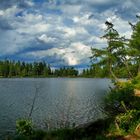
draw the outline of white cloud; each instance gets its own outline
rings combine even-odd
[[[65,48],[54,48],[47,50],[40,51],[27,53],[26,55],[29,57],[29,56],[32,57],[32,56],[36,58],[42,59],[48,56],[55,56],[59,59],[64,60],[64,64],[71,65],[77,65],[81,63],[82,62],[88,61],[90,56],[91,56],[91,53],[90,46],[88,46],[79,42],[74,42],[76,43],[72,43],[69,47]]]
[[[83,16],[83,13],[81,17],[81,15],[77,16],[74,16],[72,20],[73,20],[74,23],[77,23],[81,25],[89,25],[94,24],[95,21],[92,19],[94,15],[91,13],[85,13]]]
[[[61,5],[61,9],[65,15],[72,15],[79,14],[82,9],[82,6],[80,5],[63,5],[62,7]]]
[[[133,8],[136,7],[135,2],[133,1],[127,0],[123,3],[122,8],[127,9],[133,7]]]
[[[3,16],[4,15],[4,11],[0,10],[0,16]]]
[[[37,23],[33,25],[27,24],[22,24],[24,25],[20,24],[19,26],[16,30],[17,32],[21,34],[25,33],[29,35],[35,35],[40,33],[47,32],[49,30],[50,26],[49,24],[42,22],[38,23]]]
[[[29,14],[25,12],[24,14],[25,15],[21,17],[19,16],[18,18],[22,19],[22,20],[27,22],[28,23],[34,23],[39,22],[43,20],[43,16],[40,14],[33,14],[29,13]]]
[[[132,30],[129,24],[128,25],[128,21],[124,19],[117,15],[116,16],[116,12],[115,11],[107,10],[107,11],[103,13],[104,18],[104,22],[103,20],[99,22],[101,22],[101,24],[98,24],[98,28],[99,28],[103,31],[102,34],[104,34],[104,32],[106,29],[107,28],[105,24],[103,23],[106,21],[112,22],[114,24],[114,28],[121,34],[119,35],[126,36],[128,38],[132,37],[131,36]]]
[[[87,35],[88,34],[87,30],[83,27],[70,27],[72,28],[68,27],[64,26],[66,27],[59,26],[61,27],[57,27],[58,32],[59,31],[62,31],[65,35],[65,37],[69,38],[74,37],[80,35],[84,35],[82,34]]]
[[[43,34],[37,38],[38,40],[44,43],[52,43],[56,41],[56,38],[52,37],[49,37],[45,34]]]
[[[93,43],[94,46],[94,44],[99,46],[100,45],[105,45],[107,41],[101,38],[102,37],[100,37],[94,36],[90,37],[88,41]]]
[[[1,43],[0,50],[0,56],[7,55],[12,55],[16,53],[17,53],[24,48],[27,48],[30,42],[31,41],[35,39],[31,36],[24,36],[26,37],[21,36],[17,33],[12,30],[9,31],[5,32],[3,32],[1,37],[0,38],[0,45]]]
[[[34,6],[34,3],[31,1],[25,1],[28,6]]]
[[[15,17],[13,16],[18,12],[22,10],[20,9],[15,5],[11,7],[4,10],[0,10],[1,15],[6,18],[10,18],[11,20],[11,17]]]
[[[63,58],[67,65],[73,66],[79,64],[80,62],[79,63],[79,58],[75,57],[75,55],[71,53],[67,53],[69,54],[63,56]]]
[[[55,0],[51,0],[45,4],[37,4],[27,0],[25,3],[25,9],[21,6],[14,4],[8,8],[4,8],[0,9],[0,17],[2,17],[0,20],[0,27],[3,26],[2,21],[3,19],[7,25],[11,25],[13,31],[1,31],[0,43],[1,45],[0,47],[1,55],[6,54],[13,54],[25,49],[29,46],[33,46],[35,47],[43,44],[36,41],[44,42],[43,47],[47,50],[32,52],[34,50],[26,49],[30,51],[25,53],[31,58],[35,57],[39,59],[49,57],[54,57],[59,59],[56,60],[64,60],[64,63],[70,65],[75,65],[84,63],[88,61],[91,54],[90,47],[106,47],[106,40],[99,39],[103,35],[106,28],[104,23],[107,19],[115,25],[114,27],[118,30],[121,35],[125,35],[129,38],[131,35],[131,28],[128,24],[127,21],[118,14],[120,12],[117,5],[115,9],[111,7],[105,9],[104,5],[118,3],[111,0],[85,0],[81,0],[61,1],[59,2],[64,4],[57,5]],[[122,3],[125,3],[124,8],[134,7],[135,3],[129,0],[126,0],[126,2],[121,2],[120,7],[124,7]],[[98,10],[94,6],[96,5],[101,5]],[[47,47],[47,43],[51,43],[51,46]],[[49,50],[46,49],[52,46]],[[67,4],[71,2],[73,4]],[[1,27],[0,30],[4,30]]]
[[[131,26],[127,23],[129,22],[125,20],[120,17],[119,17],[115,15],[114,15],[111,17],[106,19],[114,24],[114,28],[121,34],[119,35],[126,36],[128,38],[132,37],[131,36],[132,31]]]
[[[23,15],[24,16],[19,16],[17,17],[15,23],[14,21],[13,26],[15,26],[17,32],[23,34],[21,33],[25,33],[29,35],[35,35],[43,32],[47,32],[49,30],[50,26],[50,24],[45,21],[47,20],[45,20],[43,15],[39,14],[36,14],[24,12]]]

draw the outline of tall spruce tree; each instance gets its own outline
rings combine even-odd
[[[131,38],[129,42],[129,46],[131,51],[130,50],[130,55],[132,59],[132,62],[136,64],[137,68],[137,73],[140,73],[140,17],[138,16],[136,16],[138,19],[137,23],[134,25],[133,26],[133,32]]]
[[[99,65],[100,65],[101,68],[105,68],[106,71],[105,73],[107,73],[107,69],[106,68],[108,68],[108,71],[113,79],[117,81],[118,81],[118,79],[115,73],[116,68],[117,68],[121,66],[125,67],[129,77],[130,79],[132,76],[132,74],[129,67],[129,61],[127,57],[127,52],[128,46],[127,48],[128,42],[125,38],[126,37],[120,37],[120,36],[117,30],[114,29],[114,25],[111,23],[107,21],[106,20],[105,24],[107,28],[105,31],[105,34],[100,38],[106,39],[107,41],[107,47],[103,49],[100,49],[92,48],[92,57],[91,57],[94,62],[95,63]]]

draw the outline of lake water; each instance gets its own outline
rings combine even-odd
[[[34,122],[37,127],[48,128],[60,127],[61,125],[65,125],[69,123],[77,125],[85,123],[89,121],[98,119],[103,117],[103,115],[100,108],[102,99],[105,95],[109,89],[109,86],[111,86],[111,81],[107,79],[103,79],[81,78],[30,78],[21,79],[18,78],[14,79],[0,79],[0,138],[7,133],[11,133],[15,131],[15,123],[16,119],[20,118],[24,118],[28,116],[30,112],[35,94],[36,96],[34,106],[32,114],[32,118]]]

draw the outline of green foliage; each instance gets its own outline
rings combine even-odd
[[[17,120],[16,123],[16,130],[17,134],[25,136],[30,136],[33,132],[33,128],[32,121],[31,120],[23,119],[19,119],[21,120]]]
[[[94,77],[98,78],[101,77],[99,78],[109,77],[108,69],[106,67],[102,67],[102,68],[98,65],[97,64],[93,64],[89,69],[83,69],[83,73],[82,71],[81,76],[86,77]]]
[[[137,69],[137,73],[139,73],[140,71],[140,38],[139,40],[140,36],[140,22],[139,20],[136,24],[132,34],[131,38],[129,42],[129,45],[130,49],[129,54],[133,59],[132,60],[135,64]]]
[[[117,87],[111,90],[109,94],[105,97],[104,104],[104,108],[106,112],[107,114],[108,112],[108,114],[113,116],[118,114],[121,113],[125,112],[126,110],[123,105],[122,102],[123,101],[127,109],[129,109],[133,107],[132,104],[132,102],[135,102],[134,92],[134,88],[133,85],[129,84],[129,82],[128,82],[121,84],[117,85]],[[131,98],[131,103],[130,101]]]
[[[54,75],[58,77],[67,77],[68,76],[73,77],[78,76],[78,70],[74,69],[74,67],[66,67],[68,68],[64,67],[63,68],[57,69],[54,71]]]
[[[46,132],[43,130],[34,130],[31,136],[30,135],[30,140],[44,140],[45,137],[47,132]]]
[[[81,127],[77,128],[71,128],[73,129],[68,128],[64,128],[48,131],[40,130],[36,130],[33,128],[31,132],[29,130],[27,131],[24,130],[30,127],[26,127],[31,125],[32,124],[28,123],[27,124],[28,120],[20,120],[18,123],[18,125],[20,121],[20,126],[17,127],[21,129],[18,129],[18,135],[13,139],[16,140],[75,140],[73,139],[80,140],[91,140],[95,139],[100,140],[102,138],[103,140],[107,140],[106,135],[105,137],[104,133],[107,129],[110,123],[111,121],[112,123],[112,119],[109,118],[108,120],[108,118],[104,120],[101,119],[96,121],[92,123],[88,126]]]
[[[133,84],[135,89],[140,89],[140,73],[132,80],[132,84]]]
[[[140,114],[140,110],[136,111],[138,110],[130,110],[125,113],[121,114],[120,114],[116,116],[116,121],[117,121],[120,128],[121,129],[126,133],[130,133],[133,134],[136,128],[136,127],[140,122],[140,116],[139,118]]]
[[[92,55],[91,60],[93,64],[92,67],[95,67],[95,68],[92,73],[95,73],[90,77],[111,77],[112,75],[112,78],[117,79],[117,77],[122,78],[132,78],[136,76],[140,71],[140,17],[135,25],[133,25],[133,32],[130,40],[124,38],[126,37],[121,37],[117,31],[117,30],[114,29],[114,25],[112,23],[106,22],[107,30],[106,28],[105,33],[102,38],[106,39],[108,44],[109,45],[105,48],[99,49],[93,48],[91,49],[92,53]],[[99,67],[99,69],[97,72],[96,69],[96,65],[100,66]],[[88,76],[91,75],[90,73]]]
[[[46,62],[41,62],[27,63],[18,61],[18,62],[6,60],[4,61],[0,61],[0,77],[28,77],[37,76],[35,77],[42,76],[48,76],[52,74],[51,71],[51,70],[50,66],[45,63]]]
[[[120,37],[120,36],[117,30],[114,29],[114,25],[111,23],[107,21],[105,23],[107,27],[107,28],[105,31],[105,33],[102,38],[106,39],[107,41],[108,46],[105,48],[99,49],[93,48],[91,49],[92,53],[92,55],[91,59],[94,67],[98,65],[100,71],[97,71],[97,73],[100,73],[99,76],[104,77],[110,77],[116,80],[117,80],[117,76],[121,77],[132,77],[132,74],[130,70],[131,61],[128,61],[127,56],[127,51],[126,40],[124,37]],[[123,72],[123,74],[120,73],[123,71],[119,71],[125,68],[125,72]],[[117,69],[119,68],[120,70]]]
[[[139,119],[140,113],[140,97],[135,96],[134,91],[137,86],[140,85],[140,75],[139,75],[130,81],[116,83],[115,88],[113,88],[110,92],[105,98],[104,102],[105,108],[104,108],[108,116],[112,116],[114,117],[114,121],[112,121],[108,130],[108,132],[112,134],[113,135],[123,135],[134,134],[134,132],[138,124],[140,124],[140,117]]]
[[[50,66],[51,65],[46,64],[44,61],[42,62],[27,63],[18,61],[18,62],[6,60],[4,61],[0,61],[0,77],[48,77],[52,76],[56,77],[54,76],[60,77],[58,76],[63,77],[68,77],[66,76],[73,77],[78,76],[78,70],[74,69],[74,67],[69,67],[65,68],[65,67],[58,69],[57,69],[53,72]]]

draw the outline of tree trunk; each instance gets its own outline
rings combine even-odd
[[[138,61],[138,70],[137,75],[139,75],[140,73],[140,61]]]
[[[110,63],[110,67],[109,70],[110,68],[110,73],[115,81],[115,82],[119,82],[119,80],[116,76],[112,70],[112,65]]]
[[[127,59],[125,57],[124,59],[124,63],[126,67],[126,69],[129,75],[129,78],[132,79],[133,77],[133,76],[129,68]]]
[[[35,106],[35,102],[37,97],[38,91],[38,87],[36,87],[35,92],[32,103],[30,111],[28,117],[31,118],[32,116],[33,111]]]

